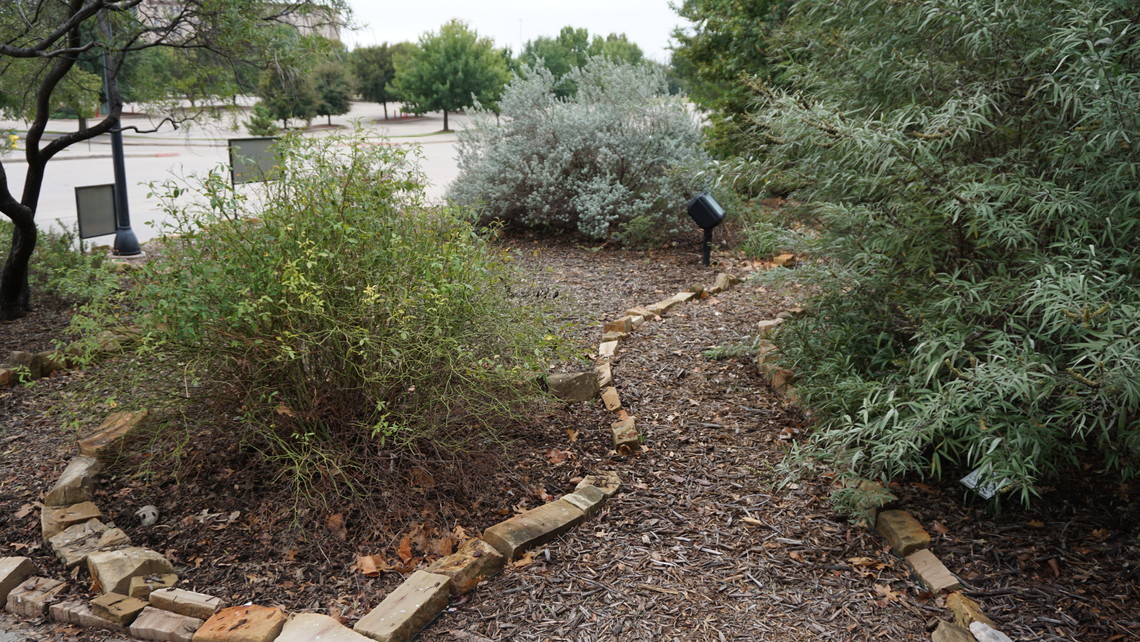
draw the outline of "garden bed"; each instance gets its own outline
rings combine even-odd
[[[169,470],[151,469],[146,477],[109,476],[96,502],[138,544],[161,552],[178,567],[184,586],[240,604],[248,601],[353,620],[362,616],[422,560],[436,557],[457,535],[475,534],[512,513],[569,492],[580,476],[602,469],[620,470],[625,485],[600,515],[461,598],[422,637],[429,640],[530,639],[923,639],[929,622],[945,615],[938,597],[919,592],[906,569],[873,534],[834,514],[827,500],[829,477],[791,481],[777,467],[788,446],[808,430],[807,418],[766,390],[750,359],[708,361],[702,350],[746,339],[757,323],[794,304],[795,288],[775,292],[747,281],[730,292],[682,306],[623,341],[613,368],[623,404],[637,418],[647,449],[636,457],[617,456],[609,440],[610,415],[598,404],[549,404],[510,430],[516,441],[502,458],[487,459],[476,488],[457,493],[448,480],[423,478],[422,487],[376,502],[345,502],[294,514],[287,491],[239,450],[219,440],[176,479]],[[1049,490],[1041,512],[994,516],[959,502],[959,489],[904,482],[892,489],[935,536],[937,547],[993,619],[1015,639],[1109,639],[1136,635],[1137,532],[1136,489],[1112,484],[1103,493]],[[689,247],[634,253],[516,236],[508,245],[534,277],[517,295],[550,299],[583,352],[595,350],[602,322],[696,284],[710,284],[715,270],[703,269]],[[39,543],[36,500],[51,485],[72,453],[73,428],[90,429],[101,417],[65,427],[51,409],[64,406],[79,380],[98,376],[103,368],[148,367],[126,358],[0,393],[0,555],[30,555],[51,575],[69,579]],[[45,625],[33,631],[40,640],[104,640],[107,635]],[[377,555],[391,567],[370,578],[356,568],[359,555]],[[161,519],[155,527],[141,528],[133,512],[147,503],[160,507]],[[745,276],[754,265],[741,257],[728,257],[716,268]],[[130,391],[106,390],[104,409],[130,407]]]

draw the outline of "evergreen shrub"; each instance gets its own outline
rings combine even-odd
[[[888,478],[907,473],[936,476],[979,470],[982,482],[1004,490],[997,498],[1030,502],[1041,482],[1096,461],[1126,479],[1140,472],[1140,84],[1140,34],[1136,4],[1117,0],[1035,1],[930,0],[919,2],[802,0],[777,36],[793,91],[764,90],[754,112],[753,157],[738,162],[736,176],[794,184],[795,220],[826,231],[799,248],[821,259],[794,276],[819,287],[811,316],[791,324],[780,335],[781,348],[807,378],[797,390],[821,419],[810,454],[844,462],[858,475]]]
[[[471,126],[460,132],[458,155],[460,174],[450,188],[448,197],[459,204],[477,208],[483,223],[500,219],[508,224],[559,231],[577,231],[594,240],[624,237],[636,242],[668,232],[684,223],[686,200],[697,188],[695,173],[708,161],[701,149],[701,130],[679,97],[669,95],[663,72],[650,66],[614,63],[594,57],[584,67],[571,70],[564,79],[579,87],[574,95],[558,99],[553,75],[545,67],[525,68],[504,90],[498,114],[482,108],[473,110]]]

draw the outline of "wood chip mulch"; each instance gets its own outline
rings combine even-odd
[[[810,431],[810,418],[771,393],[749,359],[708,360],[700,353],[710,347],[748,340],[756,323],[796,304],[797,288],[772,289],[748,280],[730,291],[682,306],[637,330],[619,349],[613,372],[621,399],[645,438],[645,452],[624,458],[611,449],[609,425],[615,418],[598,404],[558,404],[538,411],[483,495],[452,506],[442,499],[422,511],[446,515],[428,526],[478,532],[516,510],[530,508],[570,491],[583,474],[616,469],[625,481],[621,492],[596,516],[455,601],[420,640],[926,640],[937,617],[948,617],[941,597],[925,594],[876,535],[836,514],[828,502],[830,478],[790,479],[779,466],[788,449]],[[1015,510],[996,516],[965,502],[957,485],[902,480],[891,489],[935,537],[934,549],[991,617],[1015,640],[1140,640],[1140,504],[1135,485],[1099,481],[1091,474],[1053,489],[1033,512]],[[158,479],[112,478],[96,500],[136,542],[173,557],[188,588],[295,610],[314,610],[350,620],[360,617],[402,579],[395,570],[364,578],[355,567],[356,555],[375,554],[397,561],[401,532],[363,532],[357,514],[313,516],[302,538],[269,517],[287,512],[259,471],[246,471],[227,454],[189,487]],[[697,284],[710,285],[717,270],[747,276],[755,264],[725,252],[718,267],[702,268],[693,247],[642,252],[591,248],[568,242],[515,236],[506,242],[534,278],[518,295],[548,298],[584,354],[595,350],[603,322]],[[85,578],[72,579],[39,545],[37,499],[57,477],[71,452],[71,434],[47,413],[79,376],[68,375],[0,393],[0,555],[31,555],[50,574],[73,582],[81,595]],[[0,627],[49,642],[106,640],[109,635],[40,623],[16,622],[4,615]],[[147,531],[131,520],[132,510],[151,501],[163,508],[163,526]],[[586,360],[558,368],[588,367]]]

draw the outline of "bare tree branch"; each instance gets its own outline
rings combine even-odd
[[[41,38],[38,43],[25,47],[19,47],[8,44],[0,44],[0,55],[18,58],[31,58],[54,57],[72,54],[77,54],[90,48],[77,50],[73,47],[58,49],[54,48],[54,43],[78,28],[83,23],[103,10],[108,10],[118,12],[128,10],[140,4],[143,0],[123,0],[119,2],[108,2],[104,0],[94,0],[89,4],[81,3],[77,8],[73,2],[69,17],[53,30]]]
[[[164,124],[170,124],[174,130],[178,130],[181,120],[177,119],[172,116],[166,116],[158,123],[149,129],[141,129],[135,125],[131,125],[120,127],[117,131],[122,132],[129,131],[133,131],[140,134],[147,134],[159,132]]]

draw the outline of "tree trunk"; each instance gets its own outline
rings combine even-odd
[[[384,111],[384,119],[387,120],[389,119],[389,116],[387,108],[387,103],[386,101],[382,102],[382,103]]]
[[[448,118],[448,112],[445,108],[445,110],[443,110],[444,121],[443,130],[444,132],[450,131],[449,129]]]
[[[27,217],[13,217],[14,228],[11,246],[3,270],[0,274],[0,320],[11,320],[25,316],[30,309],[30,294],[28,265],[36,242],[37,232],[34,220]]]

